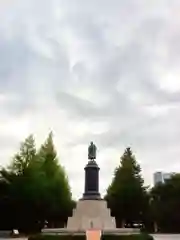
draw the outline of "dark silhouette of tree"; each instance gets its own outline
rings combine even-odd
[[[19,152],[14,156],[10,165],[7,169],[3,168],[0,172],[0,209],[2,222],[1,229],[11,229],[16,228],[23,232],[39,231],[44,225],[45,221],[54,226],[57,225],[64,225],[67,219],[68,215],[70,215],[74,203],[71,198],[71,193],[67,177],[64,168],[59,164],[55,148],[54,146],[52,133],[51,132],[45,142],[37,152],[33,135],[31,135],[25,139],[25,141],[21,144]]]
[[[180,212],[179,213],[180,203],[180,174],[176,174],[162,184],[157,184],[151,191],[151,207],[153,214],[154,221],[157,223],[158,229],[161,232],[179,232]]]
[[[135,223],[145,222],[147,207],[148,209],[148,201],[147,188],[143,186],[144,181],[140,174],[141,170],[140,165],[136,161],[135,157],[132,152],[128,146],[125,151],[122,157],[121,156],[120,166],[115,169],[114,176],[112,182],[107,190],[107,194],[105,197],[112,212],[112,214],[116,219],[117,226],[120,227],[125,224],[131,226]]]

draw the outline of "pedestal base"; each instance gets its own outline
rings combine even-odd
[[[102,200],[100,193],[99,193],[95,191],[91,191],[87,192],[83,194],[83,198],[79,200],[82,200],[80,201],[85,200]]]
[[[107,202],[99,198],[99,200],[95,200],[83,199],[79,201],[78,201],[76,209],[73,210],[73,216],[68,218],[67,227],[68,230],[81,231],[85,231],[89,229],[97,229],[101,230],[110,229],[114,229],[116,228],[115,219],[116,218],[112,217],[111,218],[110,209],[107,208]]]

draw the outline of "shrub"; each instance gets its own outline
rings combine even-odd
[[[86,236],[84,235],[35,235],[37,236],[32,236],[27,240],[85,240],[86,238]],[[147,234],[135,234],[133,235],[120,235],[122,236],[114,235],[102,235],[101,240],[153,240],[153,237]]]
[[[101,240],[153,240],[153,237],[147,234],[134,234],[130,235],[120,235],[122,236],[116,235],[103,235],[101,238]]]
[[[86,238],[86,236],[84,235],[34,235],[36,236],[32,236],[27,239],[29,240],[85,240]]]

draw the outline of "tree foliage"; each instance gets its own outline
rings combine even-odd
[[[35,160],[36,156],[36,152],[35,141],[33,135],[29,135],[25,140],[25,141],[21,143],[19,152],[14,156],[11,164],[10,164],[9,168],[11,171],[12,172],[18,175],[23,175],[28,168],[30,163],[32,165]]]
[[[64,216],[63,222],[67,221],[67,217],[70,213],[72,206],[71,194],[70,187],[69,185],[67,176],[64,169],[61,165],[59,165],[56,151],[53,142],[53,136],[51,132],[43,145],[41,147],[38,153],[38,159],[40,159],[42,169],[46,179],[46,205],[47,219],[49,222],[53,222],[53,219],[57,219],[56,220],[60,219],[60,216]]]
[[[28,136],[23,143],[21,143],[19,152],[15,154],[10,165],[7,169],[1,169],[0,174],[0,210],[4,215],[1,228],[17,228],[21,231],[25,231],[25,232],[39,229],[43,226],[45,221],[48,221],[50,225],[63,225],[72,209],[72,202],[70,189],[67,177],[64,169],[58,162],[57,154],[54,146],[52,133],[51,132],[43,145],[37,151],[33,135]],[[7,222],[3,220],[10,216]]]
[[[108,202],[108,204],[112,211],[112,213],[116,218],[117,226],[121,226],[122,222],[131,225],[135,222],[141,222],[145,216],[145,212],[147,207],[148,202],[148,198],[146,190],[146,187],[143,187],[144,181],[140,174],[141,170],[140,165],[136,161],[135,157],[132,152],[130,148],[127,148],[121,158],[120,166],[115,169],[114,176],[112,182],[108,188],[106,197],[105,197]]]
[[[44,225],[47,220],[49,227],[63,227],[67,221],[67,217],[71,215],[72,210],[76,203],[72,199],[69,183],[64,167],[60,164],[53,141],[53,135],[51,131],[47,138],[38,150],[36,147],[35,140],[33,135],[29,135],[20,145],[20,149],[14,156],[8,168],[0,168],[0,211],[1,215],[0,222],[0,229],[18,229],[23,232],[39,231]],[[144,181],[141,175],[141,168],[132,152],[131,148],[126,148],[120,160],[120,165],[114,170],[114,176],[110,185],[107,190],[106,199],[111,210],[116,219],[117,227],[121,227],[123,222],[131,226],[135,223],[144,223],[147,228],[155,222],[160,232],[179,232],[180,212],[179,214],[180,198],[180,174],[177,174],[162,184],[158,184],[149,191],[144,185]]]
[[[158,230],[162,232],[179,232],[180,212],[179,213],[180,201],[180,174],[176,174],[162,184],[157,184],[151,191],[151,209],[153,213],[153,217],[158,227]]]

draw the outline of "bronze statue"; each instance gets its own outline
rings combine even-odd
[[[96,152],[97,148],[93,142],[91,142],[88,148],[88,159],[92,160],[96,159]]]

